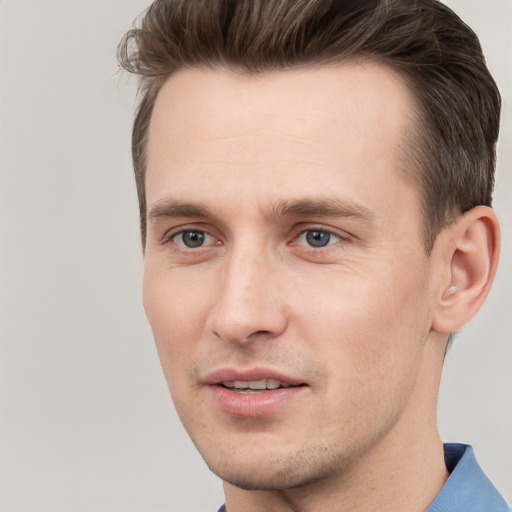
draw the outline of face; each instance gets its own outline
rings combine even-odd
[[[173,400],[183,424],[209,466],[224,480],[248,489],[284,489],[346,472],[379,446],[399,428],[403,429],[419,399],[425,348],[430,331],[431,269],[421,239],[421,219],[418,193],[400,174],[400,148],[410,127],[409,116],[414,107],[406,88],[389,69],[373,64],[346,64],[318,69],[273,72],[249,77],[227,71],[191,69],[178,72],[165,83],[157,98],[150,126],[147,160],[148,233],[145,257],[144,303]]]

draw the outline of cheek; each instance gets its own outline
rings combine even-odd
[[[360,279],[346,274],[344,278],[325,283],[322,299],[312,303],[310,294],[299,295],[300,303],[297,308],[308,313],[301,316],[298,331],[312,340],[316,357],[321,357],[328,370],[331,381],[336,383],[331,389],[344,389],[349,391],[346,395],[377,402],[400,392],[402,387],[407,388],[411,386],[418,370],[425,341],[428,334],[428,314],[425,310],[426,296],[425,287],[420,272],[414,277],[388,273],[388,277],[383,273],[378,273],[369,278]]]
[[[174,387],[174,381],[179,382],[183,380],[183,374],[190,366],[190,361],[196,356],[197,346],[203,334],[209,308],[209,298],[208,287],[204,286],[200,280],[188,278],[181,273],[168,270],[161,272],[146,264],[143,286],[143,299],[145,311],[153,332],[159,356],[169,387]]]

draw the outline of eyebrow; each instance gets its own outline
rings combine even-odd
[[[265,217],[272,220],[284,217],[290,217],[313,216],[331,218],[354,218],[369,221],[375,220],[375,214],[367,208],[348,199],[332,198],[305,198],[296,200],[282,200],[271,206],[265,213]],[[147,215],[148,221],[154,221],[165,218],[215,218],[213,211],[206,207],[197,203],[177,200],[173,198],[165,198],[158,201],[149,208]]]
[[[209,218],[213,217],[212,212],[207,208],[201,205],[191,202],[184,202],[170,198],[166,198],[156,202],[155,204],[151,206],[147,213],[148,220],[153,221],[164,218],[176,218],[180,217],[191,218]]]
[[[367,208],[348,199],[330,198],[306,198],[304,199],[288,201],[284,200],[271,207],[268,217],[277,218],[287,216],[314,216],[332,218],[345,218],[347,217],[371,221],[375,220],[375,214]]]

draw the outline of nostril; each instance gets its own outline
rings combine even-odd
[[[236,342],[244,344],[253,340],[260,338],[268,337],[272,337],[272,332],[268,330],[259,330],[252,333],[245,337],[233,336],[229,338],[221,335],[218,331],[213,331],[213,334],[220,339],[225,341],[229,341]]]
[[[248,336],[246,337],[244,341],[247,342],[253,340],[264,338],[268,338],[273,337],[272,332],[268,330],[259,330],[252,333]]]

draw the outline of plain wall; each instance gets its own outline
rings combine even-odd
[[[134,83],[118,76],[114,49],[125,30],[149,2],[141,0],[0,0],[0,494],[1,512],[215,511],[223,501],[220,481],[208,471],[175,416],[141,304],[142,257],[138,229],[138,213],[130,159],[130,134],[135,92]],[[446,362],[439,409],[441,431],[445,440],[472,443],[483,467],[508,500],[512,500],[512,177],[512,1],[453,0],[448,2],[479,34],[491,68],[504,95],[504,109],[495,207],[503,223],[503,252],[501,268],[489,300],[475,319],[458,336]]]

